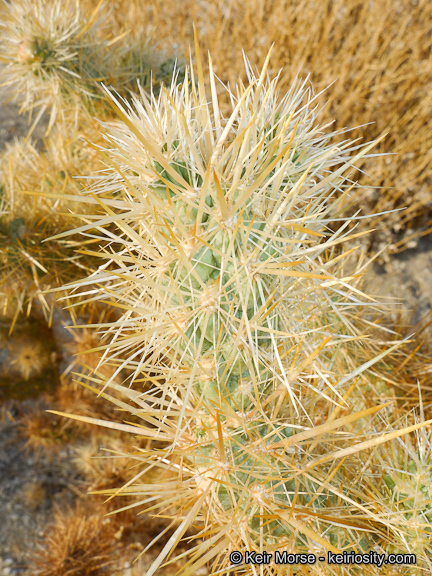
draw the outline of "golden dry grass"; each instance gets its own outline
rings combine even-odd
[[[270,46],[274,42],[271,74],[283,67],[280,84],[280,91],[287,90],[298,70],[303,75],[309,74],[316,89],[320,90],[336,82],[318,98],[321,103],[328,102],[322,121],[335,119],[336,129],[372,123],[354,130],[351,135],[367,141],[389,132],[377,151],[397,154],[365,161],[362,166],[370,177],[361,175],[361,182],[384,188],[362,192],[355,200],[363,207],[378,212],[406,206],[406,210],[374,219],[375,243],[393,241],[392,251],[405,247],[412,237],[414,227],[425,231],[432,225],[431,214],[432,196],[430,191],[432,150],[432,93],[430,89],[432,76],[432,33],[431,29],[432,3],[428,0],[278,0],[215,0],[204,2],[200,0],[149,0],[114,0],[112,17],[118,27],[131,28],[134,35],[152,34],[167,52],[175,52],[188,58],[189,47],[193,45],[193,23],[196,27],[203,51],[210,50],[216,73],[223,82],[233,82],[244,75],[242,48],[254,65],[260,66]]]

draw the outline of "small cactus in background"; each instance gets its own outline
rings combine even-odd
[[[63,142],[61,132],[53,132],[46,142],[46,151],[40,152],[28,140],[18,139],[0,155],[0,314],[13,318],[11,325],[12,330],[18,314],[22,312],[29,314],[35,300],[46,316],[52,315],[53,298],[42,294],[43,290],[54,288],[74,278],[80,267],[86,267],[74,250],[78,244],[72,239],[43,242],[55,234],[69,229],[71,225],[70,211],[76,209],[81,190],[77,176],[92,165],[96,171],[99,161],[97,152],[81,142],[78,134]],[[68,200],[60,206],[59,195],[68,194]]]
[[[99,195],[104,214],[72,232],[86,234],[95,229],[102,244],[99,252],[87,251],[104,262],[90,277],[68,285],[91,300],[109,302],[120,314],[100,328],[106,339],[101,363],[115,368],[112,376],[90,378],[95,390],[140,421],[140,425],[93,421],[158,441],[157,447],[130,456],[161,475],[158,483],[140,484],[140,474],[118,493],[142,495],[137,505],[150,503],[152,512],[171,517],[177,528],[146,574],[156,574],[191,525],[200,525],[203,542],[192,546],[183,574],[191,574],[208,562],[219,575],[234,571],[229,555],[233,550],[306,552],[367,551],[380,544],[382,521],[375,511],[375,499],[366,488],[370,480],[367,461],[371,448],[425,424],[419,424],[386,434],[388,416],[373,417],[382,406],[363,408],[358,380],[367,378],[369,368],[398,345],[383,347],[377,356],[356,325],[359,309],[369,301],[358,286],[358,269],[346,276],[343,264],[354,251],[343,249],[346,242],[357,235],[351,230],[356,218],[341,218],[343,199],[356,184],[351,180],[355,162],[373,147],[347,141],[332,146],[331,135],[317,125],[313,94],[306,82],[295,81],[287,96],[277,97],[277,79],[268,81],[265,67],[258,77],[247,64],[249,84],[228,92],[233,110],[226,119],[220,113],[215,79],[210,61],[210,100],[207,96],[198,51],[198,74],[188,68],[183,84],[149,97],[142,91],[131,104],[112,93],[108,94],[120,120],[114,124],[104,123],[106,148],[112,167],[94,181],[88,201]],[[273,564],[271,574],[293,574],[298,568]],[[114,380],[123,370],[129,375],[121,387]],[[365,349],[370,353],[366,362],[355,364]],[[254,574],[252,565],[241,565],[241,573]],[[125,395],[123,401],[109,393],[110,388]]]
[[[64,126],[81,126],[90,121],[97,110],[98,117],[110,115],[99,82],[114,83],[125,94],[136,87],[137,81],[146,87],[152,80],[156,85],[165,78],[170,67],[171,58],[165,60],[151,48],[148,39],[124,39],[125,33],[120,33],[117,37],[113,37],[106,22],[108,2],[100,2],[93,10],[82,10],[79,0],[25,0],[10,3],[6,0],[0,0],[1,15],[0,30],[1,61],[6,64],[0,74],[4,85],[10,87],[13,100],[18,103],[21,112],[38,111],[32,130],[45,112],[49,113],[48,132],[58,121]],[[151,78],[151,68],[155,71]]]
[[[65,113],[72,117],[83,110],[83,100],[88,102],[97,95],[97,81],[107,78],[108,62],[108,51],[102,48],[97,34],[101,21],[98,8],[85,18],[79,8],[79,2],[68,0],[64,2],[49,2],[45,0],[24,0],[18,3],[9,3],[3,0],[2,12],[3,20],[1,28],[2,61],[6,63],[3,73],[5,84],[12,87],[14,98],[24,112],[38,108],[36,123],[45,111],[50,111],[49,129],[58,117],[65,119]]]
[[[75,574],[82,576],[103,576],[110,573],[118,552],[118,544],[114,536],[115,528],[110,521],[98,511],[90,509],[79,502],[75,507],[64,512],[56,510],[53,523],[44,532],[39,554],[33,560],[32,572],[38,576],[66,576]]]
[[[29,313],[34,301],[38,300],[47,317],[52,316],[52,302],[48,303],[44,291],[72,280],[75,267],[84,265],[74,253],[74,242],[59,239],[44,245],[43,241],[70,228],[68,212],[77,212],[73,205],[75,197],[80,194],[80,186],[76,178],[88,173],[101,168],[96,148],[100,135],[95,130],[94,114],[105,120],[112,117],[112,111],[100,86],[100,82],[114,82],[123,95],[139,83],[146,87],[151,81],[157,88],[173,67],[173,59],[165,59],[150,48],[148,39],[122,34],[115,38],[104,24],[108,12],[102,9],[103,1],[93,10],[83,10],[79,1],[24,0],[18,3],[0,0],[0,45],[1,59],[5,64],[0,71],[1,84],[8,87],[12,97],[20,106],[20,111],[38,112],[27,139],[18,139],[0,155],[0,269],[2,273],[0,284],[0,310],[3,315],[12,316],[12,328],[19,312]],[[44,141],[45,149],[41,151],[28,140],[34,127],[44,115],[49,115],[48,129],[49,135]],[[69,194],[68,204],[62,203],[63,215],[58,211],[60,194]],[[94,204],[89,211],[94,212],[98,208]],[[90,140],[93,144],[92,148],[86,143]]]

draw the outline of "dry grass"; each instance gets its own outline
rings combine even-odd
[[[241,47],[254,65],[261,65],[270,45],[275,44],[272,57],[272,73],[284,67],[280,83],[281,92],[286,91],[298,71],[303,75],[310,73],[314,86],[320,91],[335,82],[318,100],[328,103],[323,119],[336,120],[335,128],[358,126],[371,123],[353,130],[353,137],[361,136],[366,142],[386,132],[390,133],[376,151],[396,153],[396,156],[367,160],[362,165],[370,177],[362,177],[363,182],[384,187],[354,198],[364,207],[377,212],[403,207],[407,209],[373,220],[378,232],[373,236],[375,244],[392,240],[394,251],[405,247],[412,238],[411,230],[419,225],[426,229],[431,226],[431,208],[430,175],[432,140],[431,122],[432,98],[430,87],[432,76],[432,34],[431,30],[432,4],[429,0],[372,0],[368,3],[361,0],[251,0],[246,3],[240,0],[186,0],[179,2],[172,0],[115,0],[112,15],[118,27],[131,27],[135,35],[157,32],[158,41],[165,44],[167,50],[175,51],[187,57],[193,42],[193,22],[197,28],[203,51],[210,49],[216,74],[225,82],[234,83],[237,78],[245,76]]]

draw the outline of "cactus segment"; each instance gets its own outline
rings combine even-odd
[[[133,405],[130,412],[142,421],[136,432],[167,444],[139,458],[162,471],[159,485],[136,485],[123,489],[160,502],[155,508],[176,505],[182,521],[176,532],[176,542],[194,522],[202,523],[202,537],[215,546],[204,553],[193,552],[187,575],[207,561],[213,561],[215,573],[230,573],[229,551],[239,549],[271,552],[279,548],[304,552],[368,551],[377,546],[385,520],[379,519],[371,492],[365,488],[372,474],[363,461],[362,450],[368,455],[370,437],[374,443],[377,406],[368,407],[356,383],[388,350],[355,366],[356,350],[367,350],[356,322],[358,308],[368,306],[355,273],[345,275],[344,261],[353,251],[345,251],[345,243],[353,237],[353,217],[334,227],[334,214],[340,219],[343,198],[353,186],[354,163],[374,146],[345,142],[333,146],[329,134],[316,125],[313,92],[297,79],[284,98],[277,97],[276,82],[268,80],[265,67],[258,77],[247,64],[248,85],[231,94],[232,112],[223,118],[211,75],[212,99],[207,99],[202,78],[196,87],[192,70],[187,70],[184,83],[163,90],[158,96],[142,92],[130,102],[107,90],[120,121],[104,125],[105,150],[112,164],[90,189],[92,203],[96,197],[105,214],[80,229],[84,233],[94,227],[102,244],[100,252],[103,263],[90,277],[69,286],[77,293],[81,290],[95,300],[103,300],[119,310],[118,318],[102,327],[107,339],[102,362],[116,367],[111,378],[99,381],[105,390],[123,370],[129,375],[122,389]],[[167,545],[146,574],[153,575],[171,552]],[[351,481],[364,466],[364,472],[359,486]],[[268,573],[288,574],[286,565]],[[243,573],[254,573],[251,567],[242,566]]]

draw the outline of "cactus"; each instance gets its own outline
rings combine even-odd
[[[372,489],[376,492],[381,505],[381,516],[393,522],[398,533],[389,539],[386,548],[387,553],[399,554],[406,553],[415,554],[417,560],[416,565],[401,573],[411,576],[418,576],[430,572],[432,568],[431,560],[432,514],[432,446],[429,434],[422,430],[418,430],[414,437],[400,438],[380,449],[380,454],[375,457],[381,471],[381,485]],[[414,421],[419,422],[417,414]]]
[[[169,557],[190,526],[199,524],[202,541],[193,545],[182,575],[190,574],[208,562],[216,574],[227,574],[236,569],[229,556],[234,551],[317,553],[372,550],[381,545],[383,527],[394,529],[375,513],[376,499],[367,488],[375,476],[367,464],[371,448],[425,425],[419,423],[387,434],[388,415],[375,416],[382,406],[365,407],[365,397],[357,379],[368,379],[368,370],[401,343],[373,352],[379,345],[366,342],[357,322],[358,310],[368,303],[357,282],[361,266],[347,277],[343,265],[356,251],[344,249],[346,242],[358,236],[352,229],[356,219],[342,216],[343,201],[355,184],[352,178],[355,163],[373,147],[347,141],[332,146],[330,134],[317,125],[312,89],[297,79],[283,99],[277,96],[277,78],[270,81],[266,72],[270,55],[258,77],[247,63],[248,85],[228,90],[233,109],[227,119],[220,114],[215,76],[209,61],[211,98],[207,98],[199,52],[197,72],[188,68],[184,82],[147,97],[143,91],[130,102],[107,90],[120,121],[102,124],[111,168],[97,178],[84,202],[95,203],[95,197],[105,213],[73,231],[86,234],[95,229],[101,244],[99,252],[86,251],[104,262],[88,277],[67,286],[86,301],[104,301],[119,311],[116,319],[99,327],[105,338],[101,363],[115,369],[109,378],[96,371],[88,387],[133,415],[134,421],[126,424],[81,417],[74,418],[133,433],[156,442],[154,448],[131,454],[144,468],[127,486],[107,493],[140,495],[137,505],[146,505],[153,513],[170,517],[175,531],[146,574],[152,576]],[[300,567],[271,564],[268,574],[295,574]],[[159,482],[144,484],[139,479],[147,470],[160,471]],[[255,574],[255,566],[241,565],[239,574]],[[121,386],[114,379],[125,371],[127,378]],[[369,353],[362,365],[354,360]],[[355,573],[353,566],[339,573]]]
[[[0,268],[3,272],[0,284],[0,310],[3,315],[12,316],[12,330],[19,312],[29,313],[35,300],[39,302],[47,318],[52,317],[52,302],[48,303],[43,291],[72,280],[75,265],[83,266],[73,249],[73,242],[58,239],[43,245],[46,239],[62,232],[71,226],[66,215],[58,213],[59,194],[69,193],[67,205],[63,204],[64,211],[78,213],[73,203],[80,190],[76,177],[82,177],[82,171],[96,171],[99,158],[94,145],[99,143],[99,130],[95,132],[94,114],[105,120],[112,117],[111,109],[100,87],[100,81],[113,81],[122,93],[126,93],[139,82],[146,87],[151,81],[157,89],[172,67],[172,61],[149,49],[147,38],[113,37],[104,23],[109,12],[102,10],[102,1],[92,10],[84,10],[78,1],[25,0],[16,4],[0,0],[0,32],[1,60],[7,64],[0,69],[1,85],[8,86],[13,101],[19,104],[21,112],[37,113],[27,138],[15,141],[0,155]],[[45,116],[49,116],[45,149],[41,151],[28,140],[36,124]],[[151,77],[150,64],[154,65],[155,71]]]
[[[29,314],[34,302],[38,302],[46,318],[52,317],[53,299],[42,292],[72,280],[83,265],[89,271],[88,263],[83,263],[75,252],[77,242],[70,238],[45,242],[49,237],[69,229],[71,225],[70,211],[78,212],[76,199],[82,193],[76,177],[90,168],[98,169],[98,153],[79,140],[79,134],[64,143],[60,131],[53,131],[46,141],[46,150],[40,153],[28,139],[18,139],[0,155],[0,268],[1,272],[0,289],[0,313],[11,318],[11,332],[20,312]],[[63,199],[61,212],[58,197],[59,193]],[[64,201],[65,192],[69,200]]]
[[[33,573],[38,576],[57,576],[61,574],[79,574],[83,576],[101,576],[111,573],[118,554],[118,544],[114,537],[115,529],[110,520],[103,517],[98,510],[90,509],[79,502],[75,507],[64,510],[56,509],[53,524],[47,527],[43,534],[43,540],[44,546],[34,560]]]
[[[3,21],[1,25],[2,31],[2,60],[7,64],[2,73],[6,84],[12,87],[14,97],[22,111],[30,111],[35,108],[39,109],[36,119],[36,124],[46,110],[50,112],[49,129],[53,126],[56,119],[76,116],[97,96],[98,88],[97,81],[107,77],[108,65],[108,51],[104,50],[97,33],[102,22],[98,9],[89,14],[89,18],[84,18],[79,8],[79,2],[68,0],[64,2],[48,2],[44,0],[27,0],[11,4],[2,0]]]
[[[37,112],[31,133],[46,111],[49,116],[47,132],[58,122],[70,131],[70,126],[81,127],[91,122],[96,112],[99,118],[109,116],[109,108],[100,89],[100,82],[114,82],[124,94],[136,86],[137,81],[146,87],[152,80],[156,86],[166,77],[172,59],[164,59],[149,47],[148,39],[124,39],[125,33],[113,36],[106,21],[109,12],[107,2],[100,2],[91,10],[81,7],[79,0],[24,0],[18,3],[10,3],[6,0],[1,0],[0,44],[2,54],[0,60],[6,64],[0,72],[4,85],[10,87],[13,99],[20,107],[20,112]],[[153,67],[155,71],[153,79],[150,72]]]
[[[430,569],[431,505],[431,447],[423,429],[414,442],[400,437],[431,423],[407,418],[405,428],[396,427],[393,355],[401,343],[384,341],[384,330],[375,341],[364,327],[375,328],[377,303],[362,292],[360,277],[365,267],[358,246],[357,215],[345,216],[344,207],[352,192],[362,189],[355,182],[356,167],[377,142],[361,145],[317,125],[317,99],[307,81],[296,79],[284,97],[277,94],[278,78],[268,80],[269,55],[258,76],[246,61],[247,85],[239,83],[236,90],[218,86],[209,60],[210,86],[206,87],[198,49],[196,70],[174,71],[171,87],[160,90],[159,80],[171,70],[172,59],[160,64],[150,96],[142,90],[129,103],[123,96],[136,78],[146,85],[151,79],[142,43],[121,45],[103,29],[100,6],[85,19],[76,1],[25,0],[19,3],[1,0],[3,57],[7,64],[2,74],[24,112],[40,108],[34,124],[49,110],[49,130],[55,126],[41,153],[27,140],[18,141],[0,157],[0,228],[1,308],[11,319],[11,332],[21,310],[29,312],[37,297],[48,319],[54,312],[45,289],[67,283],[72,296],[90,307],[86,329],[71,345],[87,365],[77,376],[83,385],[131,416],[123,423],[114,421],[114,410],[99,410],[69,382],[58,390],[55,408],[81,412],[70,417],[142,437],[129,455],[124,443],[113,446],[122,467],[92,467],[98,492],[128,497],[122,513],[140,507],[170,521],[171,536],[147,571],[148,576],[189,556],[180,574],[193,574],[207,563],[214,574],[380,574],[375,566],[277,565],[234,564],[232,551],[310,553],[325,557],[326,552],[415,552],[419,565],[398,569],[402,575],[417,576]],[[29,446],[55,450],[75,437],[67,424],[56,432],[38,411],[21,427]],[[10,357],[10,364],[27,381],[48,364],[38,347]],[[89,572],[105,571],[111,546],[99,547],[88,538]],[[84,223],[70,232],[70,216],[58,212],[59,200]],[[195,530],[188,553],[173,551],[191,527]],[[71,174],[92,175],[87,195]],[[232,107],[225,118],[218,96],[223,89]],[[108,156],[107,169],[95,174],[99,152]],[[44,575],[61,571],[49,553]],[[105,144],[94,130],[93,113],[100,117]],[[99,80],[114,82],[118,91],[100,91]],[[124,470],[125,457],[137,462],[140,471]],[[76,137],[84,135],[94,146],[77,145]],[[86,316],[72,312],[73,329]],[[118,476],[125,486],[111,489],[111,480]],[[78,232],[87,239],[76,254]],[[110,123],[109,104],[119,119]],[[54,538],[53,553],[65,543]],[[82,269],[90,276],[77,281]],[[108,304],[110,314],[98,311]]]

